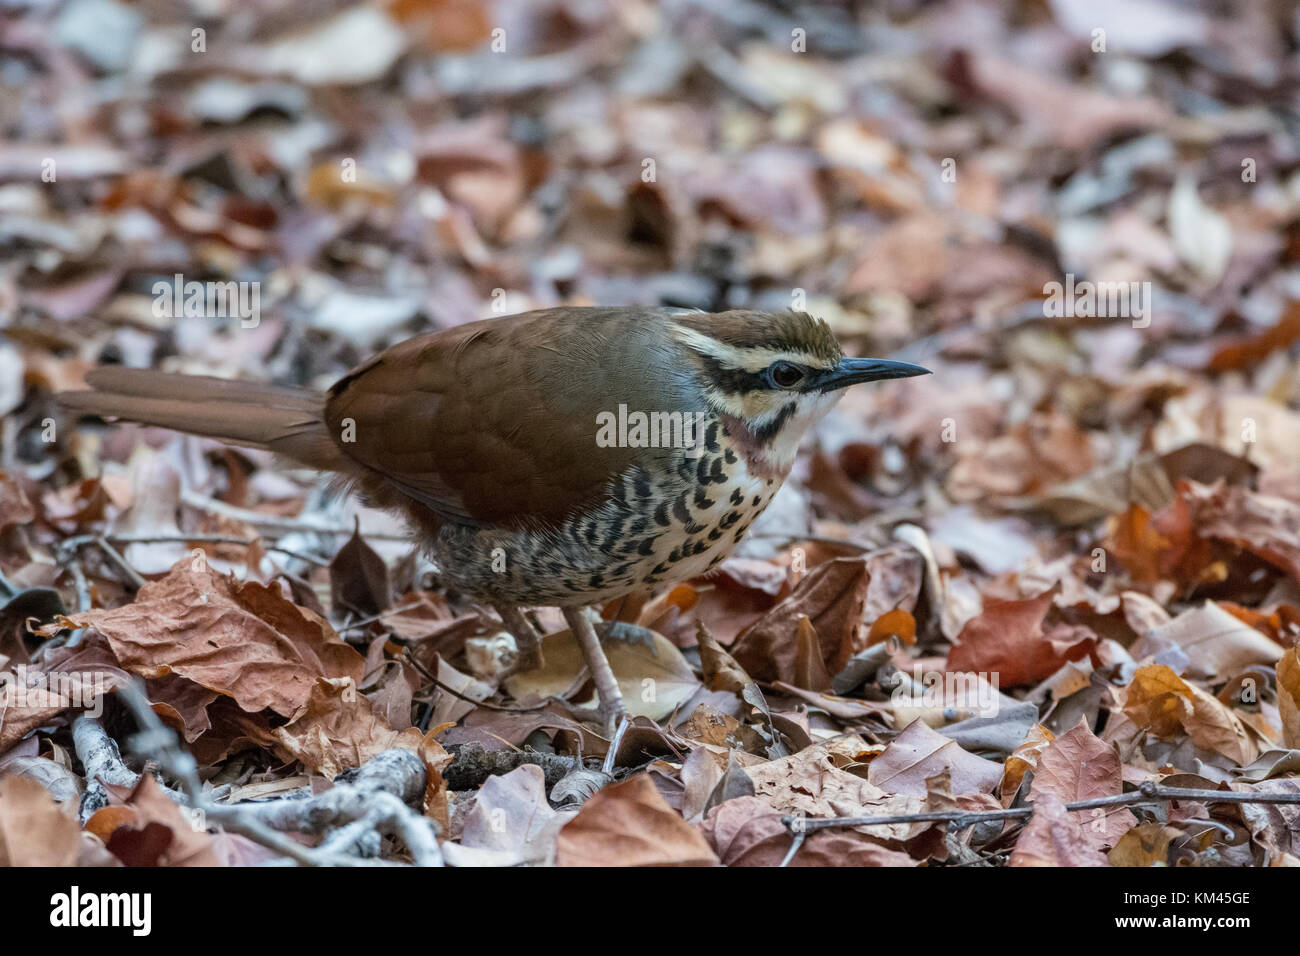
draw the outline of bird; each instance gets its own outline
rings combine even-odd
[[[561,307],[475,321],[407,339],[380,352],[323,390],[105,365],[87,373],[88,390],[63,392],[59,400],[72,412],[159,426],[262,450],[331,474],[366,501],[404,516],[446,585],[495,609],[517,644],[512,667],[526,670],[542,664],[540,639],[524,608],[558,606],[581,651],[597,693],[596,715],[608,731],[627,715],[622,695],[587,607],[708,573],[730,554],[788,477],[803,435],[833,407],[850,384],[928,374],[920,365],[888,359],[847,357],[826,322],[801,311],[733,310],[715,313],[667,307]]]

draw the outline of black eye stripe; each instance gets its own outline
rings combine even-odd
[[[763,374],[728,367],[712,356],[702,353],[701,357],[705,371],[716,387],[724,393],[733,394],[765,389],[769,387]]]
[[[797,403],[792,401],[782,407],[775,417],[769,422],[753,431],[754,437],[762,444],[766,444],[778,433],[795,410]]]
[[[823,370],[815,368],[810,369],[794,362],[780,360],[766,369],[756,372],[735,368],[725,364],[715,357],[703,352],[697,354],[708,377],[718,390],[727,394],[734,394],[764,390],[769,391],[783,390],[782,386],[774,380],[773,369],[779,365],[787,365],[798,372],[800,378],[783,387],[787,389],[807,382]]]

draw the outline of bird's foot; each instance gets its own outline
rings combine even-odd
[[[598,711],[605,737],[612,740],[613,736],[622,721],[631,720],[620,695],[615,701],[608,702],[602,697],[598,707]]]

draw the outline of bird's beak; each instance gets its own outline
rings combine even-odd
[[[918,365],[899,361],[871,358],[845,358],[834,368],[821,373],[814,382],[814,388],[824,392],[840,389],[857,383],[930,374],[930,370]]]

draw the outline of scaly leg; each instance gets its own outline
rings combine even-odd
[[[594,680],[599,698],[599,713],[603,720],[607,733],[612,733],[626,714],[620,689],[592,624],[581,607],[567,607],[562,609],[566,620],[577,642]]]

